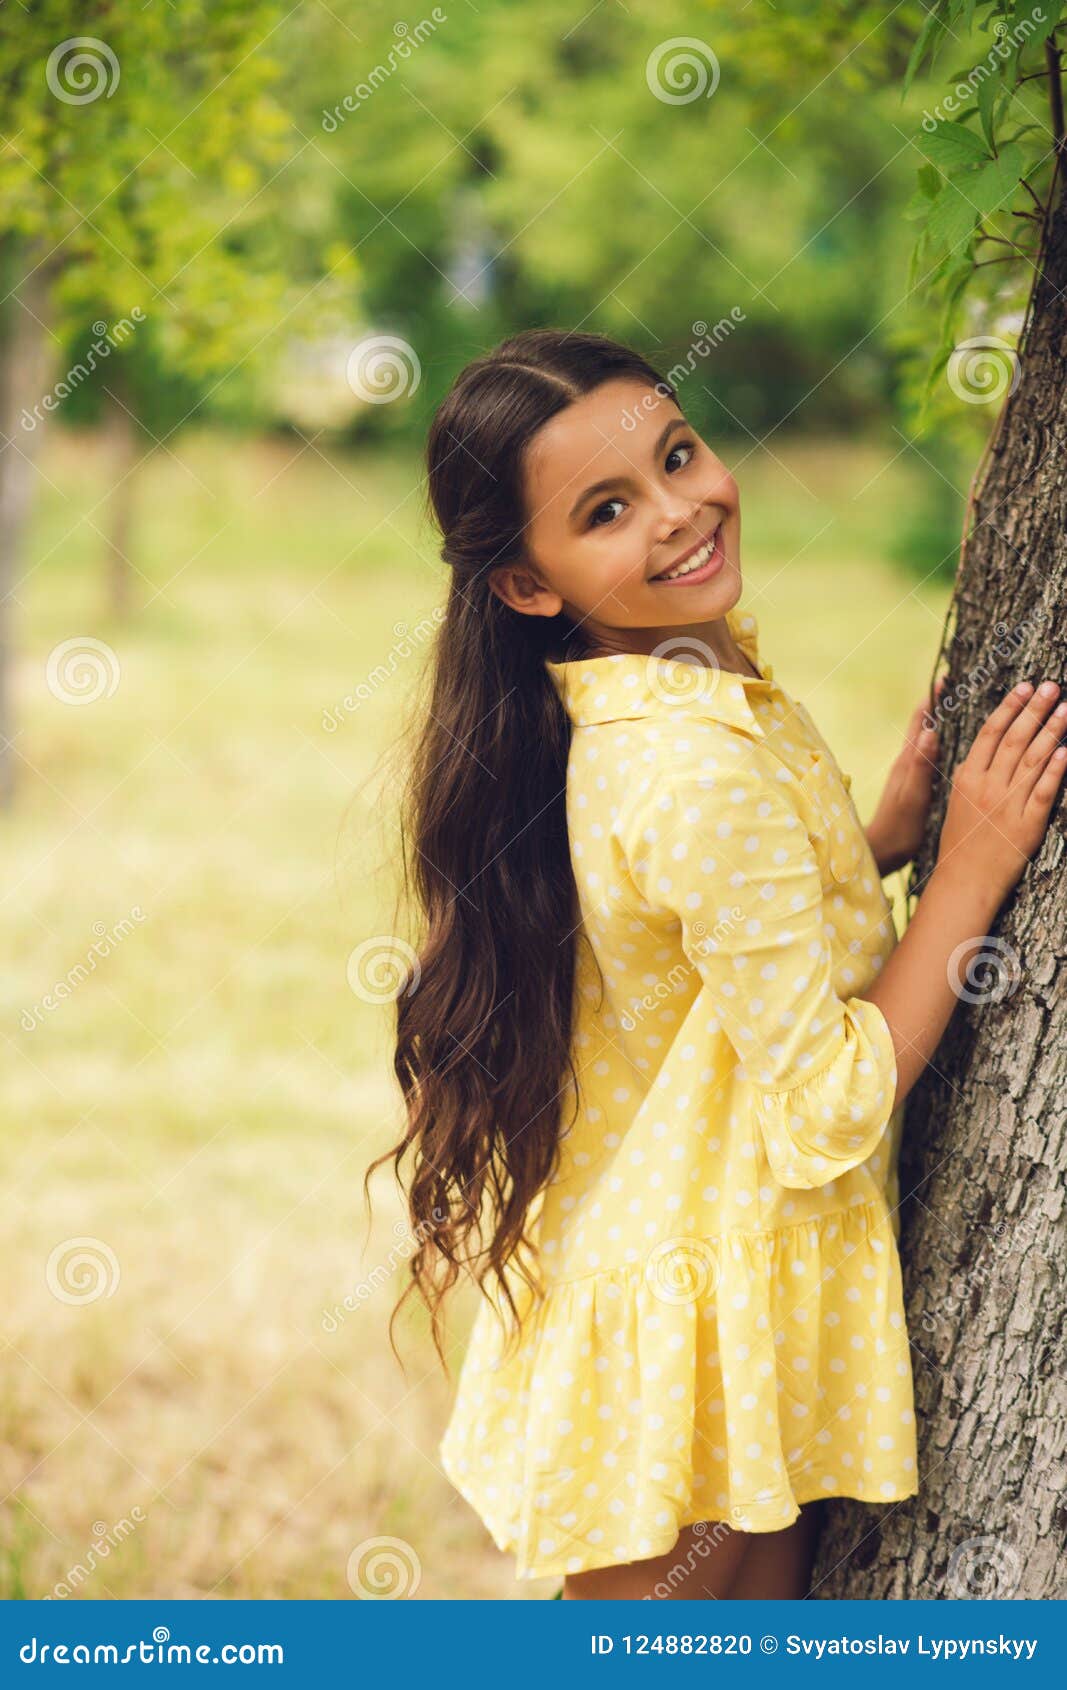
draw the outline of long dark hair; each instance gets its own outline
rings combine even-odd
[[[428,502],[452,576],[401,806],[402,895],[417,908],[422,934],[396,995],[395,1069],[406,1107],[406,1129],[399,1143],[372,1163],[365,1178],[391,1157],[398,1173],[406,1150],[414,1154],[407,1202],[414,1241],[409,1282],[392,1315],[417,1291],[430,1311],[433,1341],[447,1373],[441,1338],[443,1301],[465,1267],[483,1290],[492,1275],[513,1316],[518,1312],[502,1269],[512,1263],[527,1286],[537,1294],[536,1252],[525,1232],[531,1202],[557,1169],[564,1093],[577,1083],[571,1057],[579,916],[567,834],[565,792],[571,725],[543,661],[586,654],[581,627],[563,613],[553,619],[514,612],[488,586],[491,567],[525,561],[524,453],[547,420],[609,379],[633,377],[673,398],[673,390],[639,353],[603,336],[541,329],[517,333],[463,369],[435,414],[427,439]]]

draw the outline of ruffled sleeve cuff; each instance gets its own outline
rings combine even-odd
[[[843,1002],[843,1039],[833,1059],[815,1074],[784,1090],[757,1087],[757,1115],[772,1173],[782,1186],[809,1190],[828,1183],[867,1159],[879,1145],[893,1111],[897,1080],[896,1053],[889,1027],[881,1010],[869,1000],[853,996]]]

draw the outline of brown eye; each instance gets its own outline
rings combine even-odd
[[[685,463],[691,461],[692,456],[695,451],[695,446],[690,442],[681,442],[673,447],[667,456],[667,464],[669,465],[670,459],[680,452],[686,452],[690,455],[680,467],[685,467]]]
[[[602,526],[607,524],[598,520],[602,512],[610,510],[612,506],[621,506],[624,502],[620,499],[611,499],[604,502],[592,512],[590,520],[590,526]]]

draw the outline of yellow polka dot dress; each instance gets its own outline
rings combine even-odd
[[[863,997],[897,941],[890,907],[843,775],[804,706],[784,692],[759,654],[756,618],[735,609],[726,621],[761,678],[631,653],[546,665],[573,724],[566,808],[581,913],[574,1085],[564,1091],[560,1169],[529,1211],[545,1293],[538,1297],[509,1269],[521,1322],[516,1342],[498,1290],[480,1301],[439,1454],[445,1471],[525,1578],[555,1576],[666,1553],[685,1524],[718,1519],[747,1532],[780,1531],[809,1499],[841,1495],[882,1504],[917,1493],[912,1377],[897,1250],[895,1052],[884,1015]]]

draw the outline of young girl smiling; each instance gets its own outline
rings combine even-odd
[[[911,1366],[897,1250],[896,1159],[904,1098],[938,1047],[967,965],[1042,838],[1066,767],[1056,685],[1014,687],[990,716],[954,776],[937,862],[899,942],[880,877],[908,862],[922,839],[938,745],[920,704],[866,831],[828,744],[761,655],[752,608],[742,609],[739,486],[686,419],[673,390],[638,353],[598,336],[541,330],[518,334],[464,369],[436,414],[428,443],[429,489],[451,579],[406,811],[404,864],[425,928],[398,1010],[396,1066],[409,1117],[394,1163],[411,1149],[412,1283],[431,1307],[435,1343],[445,1295],[468,1272],[483,1291],[440,1453],[445,1471],[525,1577],[562,1576],[565,1597],[789,1597],[807,1593],[820,1498],[896,1501],[918,1492]]]

